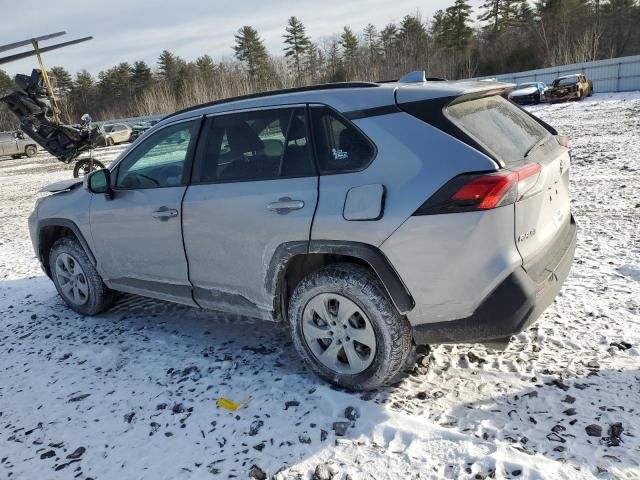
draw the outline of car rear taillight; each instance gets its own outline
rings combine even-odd
[[[490,209],[512,204],[536,191],[536,187],[541,170],[540,163],[528,163],[520,167],[494,173],[478,174],[465,174],[454,178],[437,192],[415,212],[415,215],[424,215],[473,211]]]
[[[565,135],[556,135],[556,139],[560,145],[570,150],[571,150],[572,146],[572,144],[569,138]]]

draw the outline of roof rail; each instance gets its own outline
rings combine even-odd
[[[180,114],[185,113],[202,108],[234,102],[244,100],[266,97],[277,95],[311,91],[327,90],[334,89],[363,88],[376,87],[380,86],[376,83],[370,82],[360,82],[355,81],[351,82],[338,82],[281,89],[271,90],[250,94],[225,98],[197,105],[180,110],[163,117],[163,120]]]

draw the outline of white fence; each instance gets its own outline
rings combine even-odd
[[[576,73],[584,73],[588,80],[592,80],[594,92],[616,92],[640,90],[640,55],[631,56],[553,67],[508,74],[480,77],[478,79],[494,78],[500,81],[511,83],[520,83],[534,81],[540,81],[550,84],[556,77]]]

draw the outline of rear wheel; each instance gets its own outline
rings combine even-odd
[[[37,154],[37,149],[35,146],[31,145],[30,145],[25,148],[25,155],[26,153],[27,157],[32,158],[36,156]]]
[[[105,310],[112,304],[114,296],[113,292],[107,288],[82,247],[73,237],[63,237],[55,242],[50,252],[49,263],[52,278],[57,291],[68,306],[75,311],[84,315],[95,315]]]
[[[295,348],[314,372],[331,383],[353,390],[370,390],[378,388],[395,378],[404,366],[412,347],[412,335],[411,328],[406,318],[398,313],[388,297],[384,288],[370,270],[356,264],[333,264],[312,273],[302,280],[293,293],[289,307],[289,321]]]

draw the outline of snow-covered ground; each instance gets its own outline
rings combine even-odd
[[[111,312],[94,318],[81,318],[63,305],[50,281],[42,275],[29,242],[26,221],[40,186],[70,177],[70,168],[42,154],[35,159],[0,160],[0,479],[112,479],[305,478],[369,479],[490,478],[640,478],[640,94],[597,95],[583,102],[533,107],[535,113],[570,136],[574,146],[572,181],[573,210],[580,228],[575,265],[562,293],[535,325],[515,338],[505,352],[493,352],[482,346],[440,346],[430,351],[420,350],[418,365],[400,384],[369,395],[346,393],[325,385],[300,364],[285,329],[278,325],[210,313],[131,296],[123,298]],[[215,406],[219,397],[249,401],[245,407],[233,413]],[[114,158],[117,148],[101,152],[102,159]]]

